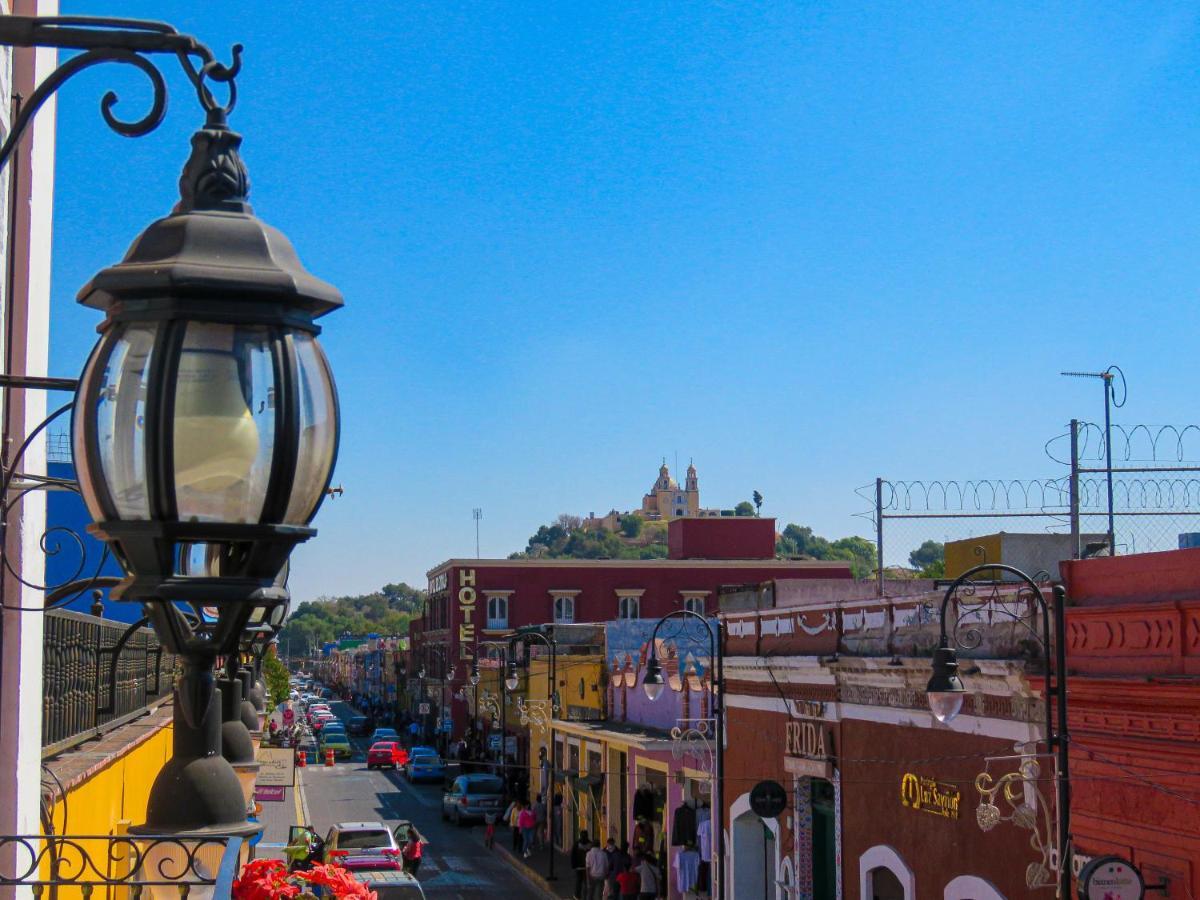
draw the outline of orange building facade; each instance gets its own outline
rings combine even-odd
[[[1140,867],[1147,885],[1165,884],[1164,891],[1151,896],[1180,900],[1200,896],[1200,548],[1065,562],[1061,566],[1071,604],[1066,611],[1069,682],[1069,723],[1071,739],[1072,812],[1076,870],[1090,857],[1110,853],[1125,857]]]

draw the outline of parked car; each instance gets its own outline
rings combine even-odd
[[[369,890],[374,892],[379,900],[426,900],[426,896],[418,880],[411,874],[401,871],[367,871],[359,873],[356,877],[365,884]]]
[[[382,728],[376,728],[370,736],[370,743],[373,744],[380,742],[400,742],[400,738],[395,729],[384,727]]]
[[[314,733],[318,733],[327,725],[338,721],[335,716],[319,716],[313,718],[311,722],[311,726]]]
[[[471,774],[460,776],[453,781],[449,789],[443,794],[442,809],[442,818],[459,825],[468,820],[475,819],[481,820],[489,813],[501,814],[503,808],[503,781],[497,776],[486,774]]]
[[[367,755],[367,769],[388,766],[393,769],[405,765],[408,759],[408,753],[396,742],[376,742],[370,746]]]
[[[428,747],[415,747],[410,751],[408,762],[404,770],[406,779],[412,782],[423,781],[441,781],[444,777],[444,765],[436,750]]]
[[[347,723],[347,728],[350,734],[360,735],[368,733],[370,722],[369,717],[361,716],[352,716]]]
[[[326,837],[323,850],[323,862],[335,863],[351,871],[398,871],[402,869],[400,848],[393,834],[382,822],[350,822],[336,824],[330,829]]]

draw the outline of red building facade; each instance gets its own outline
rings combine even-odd
[[[1126,858],[1140,867],[1147,884],[1166,884],[1164,892],[1153,896],[1184,900],[1200,895],[1200,549],[1183,550],[1063,562],[1062,569],[1071,603],[1066,612],[1069,679],[1069,725],[1071,734],[1072,828],[1076,850],[1076,870],[1088,857],[1112,853]]]
[[[481,641],[500,640],[517,628],[547,624],[596,623],[624,619],[657,619],[679,609],[715,616],[720,588],[783,578],[851,579],[848,563],[774,559],[774,520],[746,518],[735,524],[728,519],[679,519],[670,523],[673,552],[696,552],[693,548],[714,546],[703,526],[720,530],[726,552],[755,553],[755,558],[619,560],[533,559],[499,560],[451,559],[428,571],[428,602],[423,616],[410,625],[411,651],[410,673],[424,661],[439,679],[453,663],[453,677],[448,679],[446,696],[453,697],[464,686]],[[460,734],[469,718],[465,699],[450,701],[454,735]]]

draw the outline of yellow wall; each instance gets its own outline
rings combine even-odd
[[[172,729],[169,724],[125,754],[114,758],[100,770],[68,791],[65,801],[60,800],[53,809],[53,826],[56,834],[79,835],[105,835],[124,832],[126,827],[144,822],[150,790],[155,778],[172,754]],[[86,851],[98,865],[103,865],[109,850],[108,843],[84,841]],[[81,895],[77,890],[59,889],[60,900],[73,900]],[[64,865],[69,869],[71,860],[64,857]]]
[[[986,536],[949,542],[944,545],[945,561],[945,578],[954,579],[969,569],[984,562],[993,563],[1002,562],[1002,534],[994,534]]]

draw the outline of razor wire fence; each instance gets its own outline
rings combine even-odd
[[[1061,534],[1061,559],[1109,553],[1122,554],[1200,546],[1200,426],[1111,425],[1111,448],[1104,426],[1072,419],[1067,431],[1045,443],[1045,453],[1060,472],[1042,477],[1006,479],[920,479],[896,480],[882,477],[856,491],[869,507],[858,515],[870,523],[875,537],[880,591],[888,571],[911,570],[909,554],[928,539],[944,544],[996,536]],[[976,556],[987,562],[986,540],[976,550]]]

